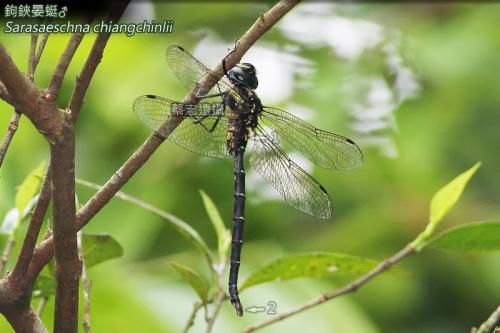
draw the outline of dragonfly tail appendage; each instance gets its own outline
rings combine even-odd
[[[237,315],[241,317],[242,315],[243,317],[243,307],[239,298],[238,293],[237,285],[233,284],[229,286],[230,300],[230,301],[232,305],[235,309]]]

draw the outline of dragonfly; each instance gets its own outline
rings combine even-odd
[[[280,142],[285,141],[312,162],[321,167],[338,170],[354,170],[363,164],[363,156],[359,147],[349,138],[316,128],[298,117],[278,108],[264,106],[254,90],[259,86],[255,67],[249,63],[239,63],[229,70],[226,67],[225,57],[222,63],[225,74],[206,95],[200,96],[200,103],[191,105],[154,95],[143,95],[134,100],[133,109],[139,119],[155,130],[165,121],[171,117],[180,115],[186,117],[167,138],[187,150],[209,157],[234,160],[234,203],[232,225],[232,238],[228,287],[229,298],[238,316],[243,316],[243,307],[239,298],[238,287],[238,278],[243,240],[243,232],[245,221],[245,166],[244,159],[246,148],[251,146],[249,164],[276,189],[287,203],[299,210],[318,218],[327,219],[332,215],[332,204],[326,189],[301,167],[287,156]],[[181,46],[173,45],[167,48],[166,59],[171,70],[188,91],[200,88],[199,83],[202,78],[213,73]]]

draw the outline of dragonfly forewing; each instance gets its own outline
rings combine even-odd
[[[261,124],[263,124],[269,127],[311,161],[319,166],[339,170],[350,170],[355,169],[361,166],[363,162],[363,156],[359,147],[351,140],[345,137],[316,128],[303,120],[283,110],[269,107],[265,107],[259,120]]]
[[[183,48],[177,45],[173,45],[167,48],[166,55],[167,62],[170,68],[185,88],[189,91],[193,89],[206,75],[214,75],[211,70],[206,67]],[[219,82],[207,93],[214,94],[229,90],[232,87],[229,81],[225,76],[219,80]]]

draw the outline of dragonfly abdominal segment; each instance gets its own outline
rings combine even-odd
[[[232,241],[228,287],[229,298],[239,317],[244,313],[238,294],[238,274],[240,265],[245,219],[245,175],[244,154],[250,153],[250,165],[278,191],[287,203],[297,209],[316,217],[326,219],[330,217],[333,209],[329,196],[324,187],[286,155],[280,144],[284,140],[315,164],[325,168],[340,170],[352,170],[362,165],[363,157],[360,149],[352,140],[333,133],[318,129],[299,118],[281,109],[263,106],[255,91],[258,81],[254,66],[248,63],[240,63],[228,71],[223,60],[224,77],[204,96],[199,96],[201,103],[190,105],[153,95],[146,95],[138,97],[133,104],[133,108],[139,119],[155,130],[170,117],[181,117],[185,118],[168,137],[171,141],[188,150],[205,156],[234,160],[234,199]],[[169,46],[166,55],[167,61],[173,72],[186,89],[191,90],[207,75],[214,75],[210,70],[180,46]],[[251,149],[246,152],[249,141]]]

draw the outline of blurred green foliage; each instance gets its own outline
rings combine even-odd
[[[460,202],[442,222],[440,229],[471,221],[497,219],[500,215],[500,90],[500,40],[497,35],[500,6],[493,4],[420,4],[398,5],[374,5],[338,5],[339,10],[353,17],[377,22],[391,29],[397,29],[408,42],[406,52],[422,86],[419,96],[400,105],[394,112],[398,130],[394,137],[400,156],[391,160],[374,149],[364,149],[365,165],[355,172],[341,173],[316,168],[313,174],[331,194],[336,209],[331,221],[320,222],[278,201],[248,199],[246,232],[241,271],[241,281],[254,269],[285,255],[314,251],[340,252],[363,257],[381,259],[393,253],[415,237],[427,225],[429,199],[444,184],[477,161],[482,161],[482,167],[469,184]],[[175,33],[139,35],[130,38],[117,34],[112,36],[87,95],[77,128],[77,177],[100,183],[105,182],[151,132],[134,116],[131,106],[136,97],[143,94],[155,94],[175,99],[183,98],[184,91],[167,67],[164,57],[166,46],[177,43],[191,50],[203,35],[191,33],[209,28],[230,44],[267,8],[265,4],[233,3],[204,4],[175,2],[155,5],[155,17],[175,19]],[[402,265],[411,274],[382,276],[353,295],[334,301],[263,331],[268,332],[302,332],[306,329],[318,332],[463,332],[480,323],[498,304],[500,297],[499,254],[462,255],[426,250]],[[170,226],[155,216],[125,202],[114,200],[85,228],[86,232],[111,234],[124,248],[124,257],[91,269],[89,273],[92,280],[92,327],[95,332],[178,332],[185,322],[197,297],[166,263],[170,260],[189,265],[205,278],[210,275],[202,256]],[[198,192],[201,188],[212,198],[228,227],[232,210],[232,166],[230,162],[202,158],[167,142],[122,189],[190,223],[214,250],[218,243]],[[339,90],[342,82],[354,68],[361,70],[374,65],[360,62],[348,63],[323,47],[303,48],[300,54],[316,66],[311,87],[292,94],[289,103],[298,102],[318,112],[311,122],[325,129],[352,136]],[[35,166],[48,158],[48,145],[24,116],[0,172],[0,217],[14,207],[16,188]],[[278,313],[344,282],[325,278],[318,280],[294,280],[255,287],[242,294],[244,305],[263,305],[275,300]],[[36,74],[36,84],[45,88],[69,35],[51,35]],[[69,69],[58,101],[61,107],[66,107],[73,83],[92,45],[93,34],[85,37]],[[234,332],[267,315],[247,314],[241,319],[235,317],[230,304],[224,304],[214,332]],[[0,34],[0,39],[22,70],[26,73],[29,35]],[[258,41],[284,46],[293,44],[275,29]],[[12,109],[0,100],[0,128],[7,128]],[[84,187],[77,187],[79,200],[84,203],[94,192]],[[50,301],[42,317],[50,328],[53,306]],[[11,332],[3,317],[0,322],[0,332]],[[202,331],[201,319],[192,332]],[[22,235],[27,227],[23,223],[17,232]]]

